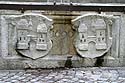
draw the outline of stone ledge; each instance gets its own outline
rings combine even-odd
[[[5,70],[8,69],[6,70],[11,69],[13,70],[17,69],[15,70],[29,68],[56,68],[65,67],[65,64],[67,60],[65,57],[65,59],[61,59],[61,58],[57,60],[56,58],[54,61],[54,58],[52,59],[47,58],[49,59],[42,59],[42,58],[35,61],[36,60],[26,59],[2,59],[1,57],[0,62],[0,70],[5,69]],[[93,60],[95,61],[94,64],[92,60],[92,63],[91,60],[87,60],[87,61],[86,63],[84,58],[77,58],[75,59],[71,59],[71,64],[72,66],[77,68],[78,67],[84,67],[82,68],[87,67],[92,68],[93,65],[94,67],[96,60]],[[108,63],[110,62],[103,62],[110,65],[106,66],[108,65],[103,65],[99,68],[106,69],[106,68],[113,69],[117,69],[115,68],[121,69],[125,69],[125,67],[122,67],[122,65],[115,65],[115,66],[111,64]],[[121,58],[117,58],[120,60],[121,60]],[[88,62],[90,64],[85,64]],[[102,67],[103,66],[105,67]],[[114,67],[111,67],[112,66]]]

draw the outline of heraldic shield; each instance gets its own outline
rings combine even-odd
[[[22,55],[30,58],[35,59],[45,56],[49,52],[52,47],[52,44],[49,33],[50,31],[51,26],[52,28],[52,20],[43,15],[31,14],[25,14],[23,15],[19,15],[12,17],[11,18],[11,22],[12,22],[11,24],[15,27],[16,35],[16,43],[15,48],[17,51],[18,52]]]
[[[77,32],[74,44],[75,44],[76,51],[80,54],[80,56],[84,57],[93,58],[98,57],[103,55],[108,51],[110,50],[112,43],[112,31],[113,17],[111,16],[95,15],[83,15],[85,16],[81,16],[73,20],[72,21]]]

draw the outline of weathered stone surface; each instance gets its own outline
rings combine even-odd
[[[61,55],[63,55],[64,56],[68,54],[69,55],[70,54],[71,55],[75,55],[76,53],[76,51],[75,51],[73,43],[75,31],[73,31],[72,26],[70,21],[72,20],[68,19],[64,18],[66,19],[64,19],[60,17],[59,19],[54,19],[53,22],[54,20],[53,24],[54,23],[53,25],[53,29],[51,31],[52,35],[51,33],[53,44],[53,46],[50,53],[53,55],[58,55],[56,54]]]
[[[7,70],[2,71],[1,69],[0,74],[0,75],[3,74],[4,74],[4,75],[0,77],[0,82],[3,83],[32,83],[30,82],[37,83],[124,83],[125,81],[125,75],[124,78],[122,74],[125,72],[125,70],[119,69],[120,68],[116,68],[112,67],[114,68],[104,68],[106,69],[102,68],[94,68],[96,69],[90,68],[76,68],[70,69],[66,70],[68,69],[63,69],[59,70],[57,69],[56,71],[52,69],[48,70],[35,70],[37,69],[33,70],[19,71],[14,70],[16,71],[11,71]],[[100,72],[100,73],[96,75],[93,73],[91,72]],[[84,70],[84,74],[80,72],[82,71],[80,70]],[[77,72],[74,74],[69,74],[72,72]],[[63,74],[63,73],[67,73],[68,74]],[[20,77],[20,73],[22,74]],[[118,71],[119,73],[115,72]],[[63,77],[61,76],[62,74],[63,76]],[[44,71],[49,71],[47,72]],[[73,76],[75,75],[76,77]],[[18,77],[16,78],[13,77]],[[117,75],[117,79],[116,77]],[[27,76],[29,77],[26,77]]]
[[[45,56],[50,50],[52,47],[52,43],[50,39],[49,32],[49,31],[52,26],[52,20],[42,15],[32,14],[25,14],[27,15],[23,14],[25,15],[6,16],[2,16],[2,20],[1,21],[3,25],[1,26],[2,28],[2,30],[6,32],[1,36],[5,38],[3,39],[4,43],[6,39],[7,42],[5,43],[3,44],[6,44],[2,46],[3,48],[3,52],[1,53],[5,53],[1,55],[7,55],[7,53],[11,53],[15,52],[16,54],[16,51],[20,53],[24,56],[30,57],[30,58],[34,59]],[[9,29],[9,31],[5,30],[3,30],[4,29]],[[9,46],[8,48],[7,41],[8,43],[9,41]],[[9,33],[9,37],[8,37],[7,33]],[[9,52],[7,52],[8,50],[9,48]],[[7,26],[4,26],[5,25]]]
[[[110,48],[112,44],[112,36],[111,32],[113,27],[112,28],[113,22],[113,17],[106,16],[102,15],[85,15],[81,16],[71,21],[74,23],[75,23],[74,26],[76,28],[77,34],[76,34],[77,36],[75,42],[75,46],[78,53],[83,57],[93,58],[101,56],[107,52]]]
[[[124,38],[125,36],[125,32],[124,34],[125,28],[124,29],[125,25],[124,22],[125,24],[125,15],[122,15],[121,17],[120,26],[121,24],[120,35],[120,44],[119,45],[120,49],[119,52],[120,50],[119,54],[120,62],[123,66],[125,66],[125,62],[124,64],[125,60],[125,42]]]
[[[79,30],[75,30],[73,29],[77,29],[72,26],[80,23],[76,23],[71,24],[71,19],[73,19],[78,16],[89,13],[96,13],[94,12],[65,12],[61,11],[57,12],[53,11],[32,11],[33,10],[25,11],[22,15],[21,11],[9,10],[1,10],[0,13],[1,17],[0,22],[1,22],[0,27],[1,32],[0,35],[0,48],[1,46],[0,55],[1,53],[0,62],[0,69],[14,69],[35,68],[48,68],[65,67],[65,63],[67,62],[67,57],[71,55],[71,62],[73,67],[78,67],[95,66],[99,66],[95,64],[100,64],[100,66],[124,66],[124,60],[125,62],[124,53],[124,25],[124,17],[123,13],[115,12],[100,13],[102,14],[96,17],[98,18],[100,23],[100,18],[104,20],[100,25],[108,26],[108,24],[107,20],[110,19],[112,20],[109,15],[114,15],[113,18],[114,18],[110,33],[111,33],[112,41],[112,45],[109,51],[104,54],[106,55],[101,57],[95,58],[86,58],[79,56],[76,51],[74,44],[74,39],[78,31],[81,33],[87,33],[83,31],[88,30],[89,22],[91,16],[85,17],[88,21],[85,20],[85,23],[80,27],[85,27],[85,30],[81,30],[84,28],[79,28]],[[27,42],[26,44],[22,44],[18,43],[17,45],[20,47],[16,47],[16,43],[18,42],[15,42],[21,38],[17,37],[21,35],[22,34],[15,35],[22,30],[26,33],[28,32],[27,27],[37,33],[43,33],[42,31],[46,32],[46,30],[40,29],[39,28],[43,26],[47,26],[48,34],[50,34],[49,39],[52,40],[53,44],[52,48],[49,51],[46,55],[43,54],[42,53],[42,51],[47,51],[46,49],[47,45],[45,44],[36,44],[36,51],[41,51],[41,52],[34,55],[35,54],[28,55],[27,58],[21,51],[22,49],[27,50],[28,48],[29,50]],[[45,15],[54,20],[53,23],[53,28],[48,27],[47,25],[48,25],[52,26],[50,21],[45,22],[45,25],[41,23],[42,22],[37,20],[42,20],[42,18],[41,13]],[[89,46],[86,44],[82,45],[79,45],[83,48],[81,49],[86,51]],[[89,24],[91,24],[95,26],[98,25],[98,21],[96,24],[97,19],[93,22]],[[34,39],[35,37],[31,36],[33,35],[28,35],[28,37],[32,37],[32,38],[35,43]],[[24,27],[26,23],[26,29],[22,29],[22,24]],[[104,50],[107,43],[102,45]],[[97,47],[100,51],[100,45],[97,45]],[[41,50],[42,45],[43,46],[44,46],[43,50]],[[41,54],[42,54],[43,55],[37,56],[35,55]],[[35,16],[30,13],[35,13]],[[31,25],[33,25],[33,28],[31,28]],[[33,61],[32,55],[33,55],[34,59]],[[105,16],[110,17],[106,19],[107,18]],[[30,14],[25,14],[28,13]],[[29,18],[31,17],[32,19]]]

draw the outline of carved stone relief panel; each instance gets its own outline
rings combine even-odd
[[[84,16],[81,16],[71,21],[74,23],[74,26],[77,32],[75,42],[75,46],[78,53],[83,57],[93,58],[101,56],[109,50],[112,44],[112,29],[113,17],[109,16],[95,15],[88,15]]]
[[[10,39],[8,40],[12,40],[11,43],[14,43],[13,46],[16,51],[24,56],[34,59],[36,59],[44,56],[49,52],[52,47],[52,44],[49,33],[50,29],[52,26],[52,20],[42,15],[34,14],[23,14],[25,15],[10,16],[6,16],[4,17],[9,25],[10,23],[11,25],[11,26],[7,28],[13,28],[15,34],[11,33],[13,32],[9,30],[10,31],[8,35],[13,34],[12,36],[14,40]]]

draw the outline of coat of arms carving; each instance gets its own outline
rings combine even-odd
[[[52,20],[48,18],[47,17],[42,15],[26,14],[27,15],[22,15],[14,17],[11,18],[11,24],[13,24],[15,26],[16,30],[16,39],[17,37],[16,45],[15,49],[24,56],[26,56],[30,58],[35,59],[45,56],[50,50],[52,47],[52,43],[50,37],[50,29],[52,26]]]
[[[78,53],[83,57],[93,58],[101,56],[105,53],[111,48],[112,42],[112,25],[113,21],[112,17],[105,16],[99,15],[85,15],[87,16],[82,16],[77,18],[74,20],[73,21],[75,28],[77,32],[75,42],[75,46]]]

